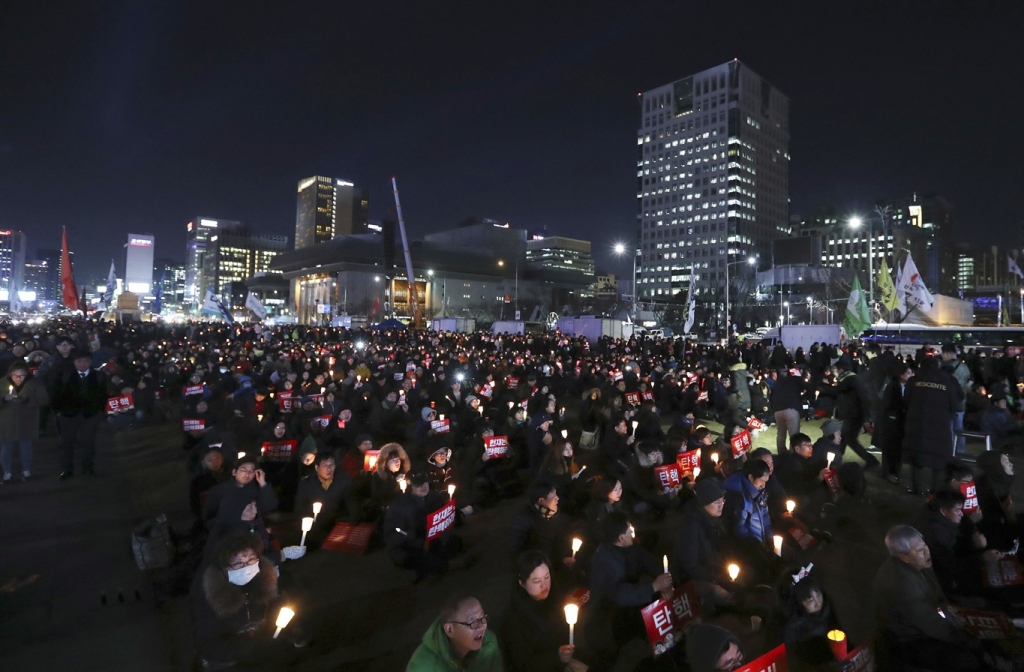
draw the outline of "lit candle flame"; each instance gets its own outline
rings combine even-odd
[[[457,487],[453,484],[449,484],[447,489],[450,499],[453,498],[454,493]]]
[[[728,574],[730,578],[730,580],[734,581],[738,578],[740,571],[739,565],[734,564],[729,564],[727,567]]]
[[[794,500],[787,500],[786,503],[786,508],[788,513],[792,514],[795,510],[796,504]]]
[[[572,538],[572,557],[575,557],[576,553],[579,551],[582,546],[582,540],[579,538]]]
[[[783,537],[780,535],[774,535],[773,538],[774,546],[774,550],[777,556],[781,557],[782,553]]]
[[[293,610],[287,607],[282,607],[279,612],[278,616],[275,623],[276,630],[272,638],[276,639],[280,633],[291,621],[295,614]]]
[[[835,453],[831,451],[827,453],[827,469],[830,469],[831,465],[831,464],[834,460],[836,456],[836,454]]]

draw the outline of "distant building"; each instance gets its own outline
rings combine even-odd
[[[9,230],[0,230],[0,301],[8,301],[12,288],[21,288],[23,284],[24,270],[26,251],[26,237],[23,231]]]
[[[126,290],[137,295],[141,298],[152,294],[155,237],[151,235],[129,233],[126,245],[124,284]]]
[[[231,283],[242,283],[257,274],[267,272],[275,256],[288,250],[289,240],[287,236],[254,233],[242,227],[237,229],[219,231],[210,237],[204,257],[202,296],[207,289],[220,296],[229,292]]]
[[[696,293],[716,314],[723,310],[726,264],[756,254],[766,265],[774,238],[789,236],[789,100],[784,94],[737,59],[647,91],[640,95],[640,118],[637,133],[636,175],[637,179],[636,291],[638,302],[664,300],[682,301],[694,267]]]
[[[275,317],[289,310],[289,296],[291,285],[280,273],[259,273],[246,281],[247,290],[253,293],[267,311],[269,317]]]
[[[183,306],[186,280],[186,271],[184,265],[167,258],[156,258],[154,262],[152,279],[154,296],[157,287],[162,285],[161,300],[164,307],[179,307]]]
[[[602,275],[595,276],[595,281],[591,290],[594,300],[619,301],[619,294],[617,284],[617,280],[615,275]]]
[[[56,274],[57,269],[51,266],[51,259],[33,259],[25,261],[24,279],[20,288],[28,292],[34,292],[36,301],[53,301],[57,299],[53,279]]]
[[[345,180],[314,175],[298,182],[295,239],[295,250],[329,241],[341,235],[363,234],[368,232],[369,192]]]
[[[550,236],[542,238],[536,237],[526,242],[526,265],[528,269],[542,271],[557,271],[586,276],[589,281],[593,281],[594,269],[594,263],[591,250],[591,242],[559,236]]]
[[[62,266],[61,248],[38,248],[36,255],[39,261],[44,262],[49,270],[48,282],[46,295],[50,298],[46,300],[60,301],[62,298],[61,286]],[[74,257],[74,253],[69,251],[69,255],[73,265]]]
[[[206,249],[211,237],[222,231],[231,231],[243,229],[241,222],[229,220],[222,220],[206,217],[197,216],[187,223],[185,266],[185,276],[184,303],[186,307],[194,308],[201,304],[203,300],[202,288],[205,284],[203,277]]]

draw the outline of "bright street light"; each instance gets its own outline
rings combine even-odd
[[[859,228],[863,224],[863,220],[859,217],[855,216],[850,218],[849,223],[850,227],[855,229]]]
[[[634,250],[633,257],[633,271],[631,283],[631,311],[634,318],[636,314],[635,308],[636,306],[636,254]],[[614,244],[613,250],[615,254],[621,256],[627,253],[628,249],[625,243],[619,242]]]
[[[620,255],[624,254],[626,252],[626,248],[625,244],[620,242],[614,245],[614,250],[615,254]]]

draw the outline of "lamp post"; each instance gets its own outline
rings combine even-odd
[[[873,298],[874,288],[873,263],[873,221],[869,219],[867,222],[868,242],[868,253],[869,294],[868,301],[869,309],[873,316],[874,304]],[[850,228],[859,229],[865,222],[860,217],[854,216],[849,221]]]
[[[517,314],[519,310],[518,305],[518,258],[516,258],[514,268],[514,283],[514,309]],[[504,267],[505,263],[503,260],[498,259],[498,267]]]
[[[787,300],[783,304],[786,310],[786,317],[785,324],[791,324],[790,304]]]
[[[752,256],[745,259],[732,262],[728,262],[728,254],[725,266],[725,321],[726,341],[730,336],[730,282],[729,269],[730,265],[745,263],[752,266],[757,263],[757,258]]]
[[[813,297],[808,295],[807,299],[809,314],[809,324],[814,325],[813,318]]]
[[[636,250],[633,250],[633,261],[631,283],[631,315],[635,318],[636,313],[635,309],[636,303]],[[627,248],[625,244],[620,242],[615,244],[613,249],[616,255],[621,256],[627,252]]]

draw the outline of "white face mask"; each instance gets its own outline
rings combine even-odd
[[[251,581],[260,571],[258,562],[237,570],[228,570],[228,579],[230,583],[240,586],[245,585]]]

